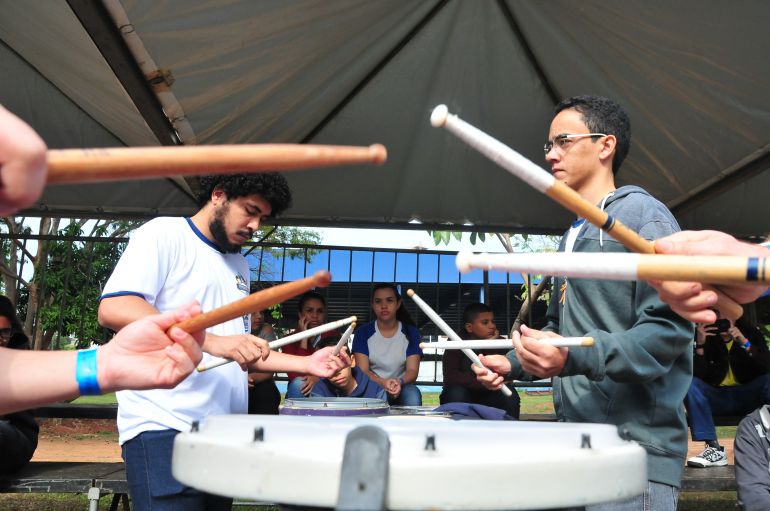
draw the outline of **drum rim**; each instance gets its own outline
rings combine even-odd
[[[389,408],[387,401],[373,398],[343,397],[334,398],[312,397],[304,398],[290,398],[286,399],[282,408],[295,409],[320,410],[324,409],[335,410],[349,410],[368,409],[385,410]]]

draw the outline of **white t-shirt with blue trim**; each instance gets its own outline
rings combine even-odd
[[[401,378],[405,375],[406,357],[413,355],[422,355],[422,351],[419,346],[421,336],[418,329],[411,325],[403,325],[399,321],[396,333],[392,338],[385,337],[379,332],[376,320],[357,329],[354,337],[352,351],[368,356],[370,369],[381,378]]]
[[[102,299],[112,296],[135,295],[143,298],[161,312],[170,311],[197,299],[205,312],[245,297],[249,292],[249,266],[241,254],[225,254],[199,231],[190,219],[163,217],[148,222],[133,233],[127,247],[103,290]],[[171,429],[188,432],[193,421],[200,420],[207,416],[247,412],[247,377],[238,364],[232,363],[201,373],[195,371],[175,388],[143,391],[122,391],[117,393],[119,441],[121,445],[144,431]],[[219,335],[243,334],[250,331],[250,319],[247,315],[210,328],[209,332]],[[219,359],[204,352],[202,362],[207,364]]]

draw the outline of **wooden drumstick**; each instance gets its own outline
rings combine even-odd
[[[512,339],[475,339],[473,340],[450,341],[424,342],[419,344],[421,349],[482,349],[511,349],[515,347]],[[594,345],[594,339],[591,337],[543,337],[537,341],[554,347],[589,347]]]
[[[326,271],[320,270],[310,277],[279,285],[254,293],[246,297],[172,325],[170,328],[177,327],[187,332],[198,332],[227,321],[270,307],[316,287],[327,287],[331,281],[331,275]]]
[[[551,174],[508,146],[450,113],[445,105],[439,105],[432,111],[431,124],[435,127],[443,127],[510,173],[518,177],[537,190],[545,194],[567,209],[608,233],[628,249],[636,253],[654,254],[654,243],[643,238],[606,212],[586,200],[577,192],[556,178]],[[743,313],[742,307],[723,293],[718,292],[718,302],[716,306],[725,317],[732,319],[738,319]]]
[[[381,164],[386,161],[387,152],[384,146],[375,144],[368,147],[291,144],[252,144],[243,145],[177,146],[48,150],[47,154],[48,166],[47,184],[54,184],[158,178],[181,175],[202,175],[276,171],[355,164]]]
[[[740,284],[753,283],[766,286],[770,283],[770,268],[766,257],[663,255],[655,255],[624,253],[552,253],[476,254],[462,252],[457,255],[456,264],[459,271],[465,273],[474,268],[491,270],[584,278],[633,281],[640,280],[664,280],[721,284]]]
[[[271,350],[277,349],[292,343],[327,332],[337,329],[348,324],[355,325],[356,315],[350,317],[320,325],[316,327],[289,335],[275,340],[268,343]],[[203,372],[233,362],[233,360],[227,359],[222,359],[207,365],[200,364],[197,368],[198,372]],[[339,353],[332,353],[335,355]]]
[[[356,318],[357,317],[353,316],[353,321],[345,331],[342,336],[338,342],[335,346],[332,352],[332,355],[338,355],[342,348],[347,345],[348,340],[352,334],[355,329],[356,325]]]
[[[438,326],[440,330],[452,340],[462,342],[462,340],[436,312],[411,289],[409,289],[406,294],[413,299],[424,313]],[[488,372],[492,372],[483,365],[476,353],[467,348],[463,348],[462,351],[476,366],[486,369]],[[500,390],[505,396],[511,396],[512,392],[507,386],[503,385]]]

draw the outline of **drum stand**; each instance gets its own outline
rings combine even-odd
[[[389,467],[390,442],[387,433],[381,428],[374,426],[360,426],[349,432],[346,438],[342,462],[339,495],[336,511],[386,511],[385,505]],[[436,450],[435,436],[426,435],[425,450]],[[572,507],[553,511],[584,511],[585,507]]]
[[[342,462],[339,498],[336,508],[339,511],[384,511],[388,477],[390,448],[390,442],[387,433],[381,428],[374,426],[360,426],[349,432],[346,438]]]

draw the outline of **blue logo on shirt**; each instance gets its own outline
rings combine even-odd
[[[247,281],[239,274],[236,274],[235,277],[237,289],[247,294],[249,293],[249,289]]]

